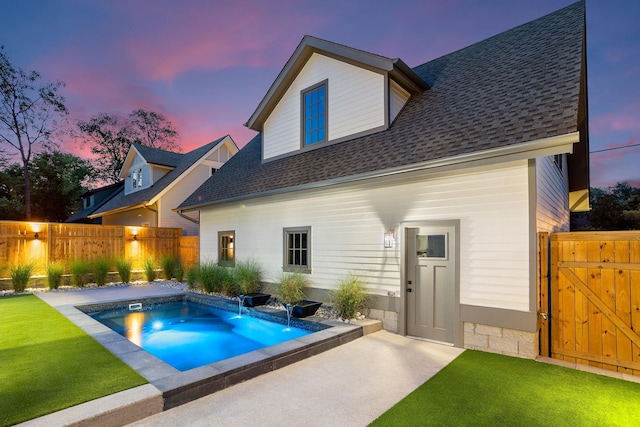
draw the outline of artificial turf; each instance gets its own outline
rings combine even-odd
[[[539,362],[483,352],[467,350],[437,374],[374,421],[371,426],[503,426],[632,426],[640,424],[640,384]]]
[[[33,295],[0,297],[0,426],[10,425],[27,420],[146,383],[145,379],[54,309]]]

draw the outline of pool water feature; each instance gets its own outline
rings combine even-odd
[[[177,301],[153,305],[146,309],[140,304],[133,309],[116,309],[91,313],[92,317],[170,365],[181,371],[192,369],[310,334],[312,331],[272,322],[247,315],[188,301]]]

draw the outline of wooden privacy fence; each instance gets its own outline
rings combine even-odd
[[[186,257],[181,259],[186,268],[197,263],[199,255],[197,237],[183,237],[181,228],[159,228],[107,225],[68,224],[0,221],[0,267],[11,264],[33,263],[35,267],[33,275],[44,275],[47,263],[58,262],[66,265],[75,260],[92,261],[101,258],[126,258],[132,261],[134,270],[142,269],[143,262],[149,258],[159,261],[162,256]],[[6,277],[7,273],[4,269],[0,277]],[[184,241],[185,247],[181,247]]]
[[[629,232],[583,232],[551,234],[550,272],[551,284],[550,288],[551,356],[562,360],[640,376],[640,232]],[[541,260],[546,259],[541,252]],[[543,253],[545,248],[541,245]]]

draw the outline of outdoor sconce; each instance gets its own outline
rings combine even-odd
[[[392,230],[388,230],[384,235],[384,248],[393,248],[395,245],[395,240],[394,231]]]
[[[34,239],[37,240],[39,240],[39,233],[36,231],[34,235]]]
[[[137,234],[134,234],[133,236],[133,240],[136,241],[137,241]]]

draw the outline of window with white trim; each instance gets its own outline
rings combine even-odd
[[[299,271],[311,273],[311,227],[296,227],[294,228],[283,228],[283,234],[284,242],[283,246],[284,250],[283,271]]]

